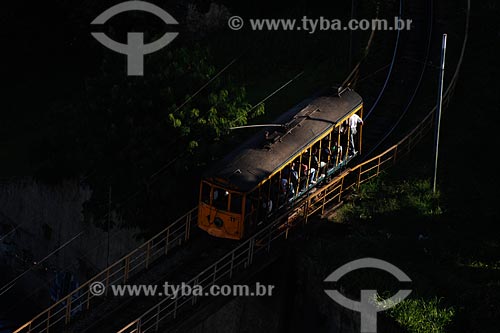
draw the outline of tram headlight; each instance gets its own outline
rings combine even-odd
[[[221,228],[223,225],[223,220],[221,218],[217,217],[214,220],[214,225],[219,228]]]

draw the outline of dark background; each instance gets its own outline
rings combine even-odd
[[[156,126],[166,129],[159,142],[154,143],[155,135],[141,134],[137,138],[151,143],[152,150],[134,155],[120,154],[130,146],[126,139],[122,147],[108,137],[108,126],[117,118],[101,118],[97,112],[87,116],[81,105],[87,100],[89,85],[97,92],[106,92],[114,83],[130,81],[145,97],[161,83],[125,77],[126,57],[106,49],[91,37],[90,21],[117,1],[94,1],[78,2],[54,1],[49,3],[21,1],[4,3],[0,16],[3,26],[0,37],[3,42],[0,73],[3,81],[0,121],[0,177],[32,176],[37,180],[55,184],[66,179],[78,178],[93,188],[95,195],[87,210],[88,214],[99,217],[108,209],[106,205],[108,189],[113,187],[115,205],[126,200],[132,209],[121,209],[128,222],[140,225],[149,231],[161,228],[166,216],[175,206],[179,214],[192,207],[196,200],[196,185],[202,171],[210,161],[241,140],[245,135],[232,135],[213,142],[170,167],[153,183],[148,179],[184,147],[172,148],[170,144],[178,135],[167,123],[168,110],[154,111],[150,119],[166,119]],[[495,160],[499,145],[498,126],[500,96],[499,73],[500,44],[499,5],[491,2],[473,3],[469,44],[457,87],[452,102],[443,115],[439,181],[448,220],[457,223],[451,226],[467,241],[467,234],[472,234],[470,247],[480,246],[483,239],[500,239],[498,224],[498,165]],[[281,107],[292,106],[325,84],[335,83],[346,74],[347,52],[336,44],[347,45],[345,34],[336,36],[338,44],[332,43],[324,35],[292,37],[287,36],[253,39],[244,31],[240,34],[224,31],[205,35],[181,30],[182,35],[168,47],[190,47],[195,44],[210,48],[213,66],[221,68],[238,55],[247,42],[252,49],[231,72],[231,80],[219,83],[247,86],[249,103],[255,103],[305,68],[314,73],[316,65],[334,54],[338,61],[324,65],[334,74],[324,73],[317,83],[311,80],[266,106],[266,115],[254,121],[264,120]],[[307,15],[316,16],[348,12],[349,3],[320,4],[260,1],[237,4],[225,1],[232,14],[248,17],[286,17]],[[130,27],[126,17],[111,21],[116,27],[110,34],[123,41],[129,29],[146,30],[150,39],[166,30],[161,22],[150,15],[140,16],[137,25]],[[176,18],[185,17],[186,6],[179,1],[153,2],[160,5]],[[92,149],[81,150],[75,136],[92,143]],[[209,1],[197,1],[200,11],[208,11]],[[297,51],[297,38],[307,44]],[[149,123],[140,114],[134,113],[135,119]],[[161,52],[149,61],[156,61],[166,54]],[[139,198],[128,199],[138,191],[142,191]],[[68,105],[74,106],[72,113],[65,113]],[[153,69],[146,63],[146,74]],[[133,163],[135,155],[142,163]],[[172,194],[181,199],[172,201]],[[76,126],[81,120],[86,126]],[[141,150],[138,143],[132,149]],[[177,96],[181,102],[185,96]],[[122,117],[116,111],[114,117]],[[498,262],[498,256],[490,259]],[[179,174],[184,176],[170,179]]]
[[[89,22],[116,1],[90,1],[71,3],[63,1],[41,2],[16,1],[5,4],[1,14],[3,28],[0,34],[4,42],[1,72],[3,83],[0,122],[0,156],[2,160],[0,171],[2,176],[35,175],[57,181],[65,177],[81,176],[94,171],[76,167],[74,161],[47,148],[44,140],[52,139],[51,145],[65,145],[50,135],[66,128],[66,119],[57,119],[62,115],[53,111],[61,105],[80,98],[90,79],[100,78],[103,68],[103,59],[117,64],[112,75],[121,75],[125,67],[125,56],[109,51],[93,39]],[[497,147],[496,122],[499,102],[498,67],[499,42],[498,9],[494,3],[473,4],[470,38],[460,82],[451,108],[443,117],[443,166],[449,171],[443,173],[454,199],[460,202],[457,206],[462,207],[471,200],[482,208],[477,213],[494,210],[497,185],[496,166],[492,159]],[[232,14],[245,13],[244,17],[263,17],[300,16],[304,14],[346,13],[350,4],[313,5],[303,2],[270,2],[258,1],[251,4],[226,3]],[[331,49],[325,42],[322,49],[312,48],[299,59],[286,43],[277,57],[290,78],[295,74],[294,70],[303,67],[302,59],[312,59],[314,65],[315,55],[326,56]],[[203,36],[206,45],[215,45],[214,67],[220,68],[238,52],[218,52],[222,49],[238,48],[230,44],[220,47],[218,36]],[[154,15],[147,15],[145,20],[134,20],[148,27],[148,38],[166,30]],[[168,1],[163,4],[173,16],[184,17],[186,7],[179,2]],[[253,51],[249,58],[258,55],[262,63],[273,54],[264,44]],[[130,26],[117,19],[117,40],[124,39]],[[181,36],[173,43],[172,47],[193,42],[191,35],[186,42]],[[151,162],[150,170],[157,170],[166,161],[161,159]],[[208,11],[209,1],[197,1],[200,11]],[[260,72],[256,76],[268,76],[267,68],[259,64]],[[268,93],[271,89],[251,98],[255,102]],[[99,165],[97,170],[110,174],[110,169]],[[229,33],[224,42],[240,37]],[[54,161],[48,171],[44,168],[47,160]],[[244,82],[245,71],[236,81]],[[135,26],[140,32],[144,26]],[[127,167],[114,164],[110,160],[114,167]],[[97,119],[95,127],[101,126]],[[252,62],[246,61],[242,67]]]

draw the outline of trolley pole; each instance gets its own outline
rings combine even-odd
[[[441,61],[440,71],[439,84],[438,100],[436,114],[436,125],[435,148],[435,161],[434,168],[433,189],[433,193],[436,194],[437,178],[438,159],[439,151],[439,145],[440,133],[441,119],[443,96],[444,76],[445,66],[446,50],[447,40],[447,34],[443,34],[442,44]]]

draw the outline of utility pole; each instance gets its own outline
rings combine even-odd
[[[439,85],[438,100],[436,114],[436,125],[435,148],[435,161],[434,168],[433,189],[433,193],[436,194],[437,178],[438,159],[439,151],[439,145],[440,133],[441,119],[443,96],[444,76],[445,66],[446,50],[447,42],[447,34],[443,34],[442,44],[441,61],[439,81]]]

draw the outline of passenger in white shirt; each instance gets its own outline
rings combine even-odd
[[[359,125],[363,125],[363,120],[357,114],[353,114],[349,119],[350,133],[350,138],[351,150],[352,154],[356,154],[357,153],[354,140],[355,136],[357,133],[357,126]]]

